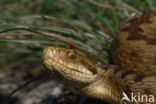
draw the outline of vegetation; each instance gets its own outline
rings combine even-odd
[[[7,32],[2,32],[0,35],[0,72],[0,76],[9,71],[15,72],[21,70],[26,73],[25,78],[26,79],[20,80],[18,84],[24,80],[28,80],[34,77],[38,76],[38,70],[32,71],[34,68],[39,70],[43,69],[42,62],[42,51],[44,47],[48,45],[68,47],[73,46],[72,48],[78,47],[84,50],[89,52],[93,55],[99,58],[102,62],[107,64],[112,62],[110,56],[111,51],[112,43],[116,36],[120,26],[123,21],[132,17],[133,16],[142,14],[143,12],[147,12],[156,9],[156,4],[155,0],[138,0],[134,1],[130,0],[0,0],[0,31],[9,29],[22,27],[31,29],[34,31],[39,31],[47,34],[51,36],[49,36],[22,30],[19,30]],[[0,78],[2,81],[7,76]],[[62,37],[64,42],[65,40],[68,44],[62,42]],[[59,41],[55,38],[59,36]]]

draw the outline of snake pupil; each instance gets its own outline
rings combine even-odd
[[[76,57],[76,55],[74,51],[72,51],[68,53],[68,57],[71,59],[75,59]]]

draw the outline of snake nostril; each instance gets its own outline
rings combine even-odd
[[[51,60],[56,58],[56,56],[57,50],[55,48],[51,47],[48,47],[44,49],[43,54],[43,60],[49,60],[50,59]]]

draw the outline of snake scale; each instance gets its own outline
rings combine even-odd
[[[102,100],[108,102],[112,104],[156,104],[156,12],[151,12],[130,19],[124,23],[119,32],[116,40],[113,47],[113,53],[112,55],[114,63],[113,65],[104,65],[100,64],[94,65],[88,60],[82,57],[78,54],[76,50],[67,48],[51,47],[46,47],[43,53],[43,62],[50,70],[54,72],[54,76],[65,85],[74,88],[88,96],[93,98]],[[135,98],[131,99],[132,94],[137,96]],[[146,98],[142,100],[142,95],[148,95],[150,96],[143,96]],[[152,100],[152,94],[154,98]]]

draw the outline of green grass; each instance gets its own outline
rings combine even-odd
[[[68,41],[68,38],[72,38],[78,46],[96,56],[102,51],[102,52],[99,56],[103,63],[109,63],[110,59],[110,55],[109,54],[111,50],[111,40],[115,38],[119,29],[120,24],[127,19],[133,14],[139,15],[140,14],[152,10],[156,9],[156,4],[155,0],[139,0],[135,1],[129,0],[86,0],[79,2],[79,0],[35,0],[37,1],[31,0],[1,0],[0,3],[0,31],[10,28],[22,26],[37,28],[39,30],[56,34],[66,38]],[[27,53],[28,57],[31,56],[30,60],[31,59],[37,60],[41,60],[41,56],[42,48],[47,45],[62,46],[67,46],[67,45],[58,41],[55,38],[51,38],[44,36],[35,35],[25,31],[13,31],[6,33],[0,34],[0,62],[0,66],[6,66],[8,59],[10,64],[15,62],[19,60],[19,55]],[[21,42],[20,40],[24,40],[26,42]],[[43,41],[49,43],[44,44]],[[33,39],[35,42],[30,41]],[[26,58],[24,56],[23,60]]]

